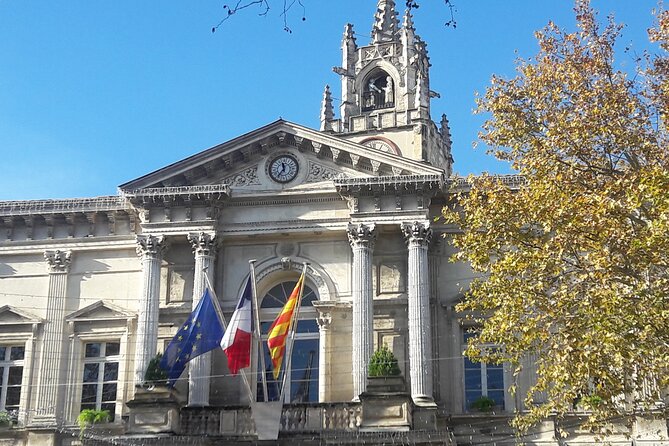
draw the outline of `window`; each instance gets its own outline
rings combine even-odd
[[[474,362],[464,356],[464,380],[465,402],[465,411],[470,410],[473,402],[482,397],[485,396],[495,401],[496,406],[504,410],[504,372],[502,364],[494,364],[479,362]],[[464,345],[466,345],[469,339],[475,335],[472,333],[464,333]]]
[[[81,405],[81,410],[88,409],[105,410],[109,411],[111,422],[114,418],[116,405],[119,363],[120,342],[95,342],[85,344],[85,351]]]
[[[25,346],[0,346],[0,411],[6,411],[14,418],[18,417],[22,381],[25,350]]]
[[[296,283],[292,281],[279,284],[272,288],[265,296],[262,301],[260,314],[261,320],[262,343],[265,357],[265,372],[268,388],[268,400],[275,400],[279,398],[282,379],[287,366],[288,379],[286,383],[285,402],[317,402],[318,398],[319,333],[315,310],[310,303],[318,298],[313,290],[305,284],[290,364],[285,358],[282,367],[282,372],[278,380],[274,380],[267,344],[267,333],[272,323],[281,310],[291,293]],[[262,380],[260,358],[258,359],[257,396],[259,401],[263,400]]]

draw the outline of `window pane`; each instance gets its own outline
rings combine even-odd
[[[84,403],[82,402],[81,406],[81,410],[89,409],[92,410],[96,410],[96,404],[94,403]]]
[[[9,385],[18,385],[20,386],[22,381],[23,367],[21,366],[14,366],[9,368],[8,386]]]
[[[118,364],[119,363],[115,362],[104,363],[104,381],[116,381],[118,376]]]
[[[0,346],[0,361],[4,361],[6,359],[6,355],[7,347],[5,346]]]
[[[98,363],[84,364],[84,369],[83,382],[97,382],[98,377],[99,365]]]
[[[313,318],[308,320],[299,320],[297,329],[298,333],[318,333],[319,329],[318,324]]]
[[[25,351],[25,347],[23,346],[13,346],[15,347],[11,347],[10,359],[13,360],[22,360],[24,359]]]
[[[111,401],[115,402],[116,400],[117,387],[116,383],[111,383],[109,384],[104,384],[103,386],[102,397],[102,401],[105,402]]]
[[[20,401],[21,386],[17,386],[15,387],[8,387],[7,389],[6,406],[18,406]]]
[[[468,357],[464,356],[464,363],[465,369],[475,369],[480,370],[481,368],[481,363],[479,362],[475,362],[471,361]]]
[[[115,356],[119,354],[120,350],[120,343],[116,342],[112,343],[106,343],[106,356]]]
[[[110,422],[114,421],[115,415],[115,403],[105,403],[101,405],[101,410],[107,410],[109,414],[109,420]]]
[[[98,357],[100,356],[101,348],[101,344],[99,343],[87,343],[85,349],[85,357],[89,358],[94,357]]]
[[[497,390],[493,391],[488,391],[488,392],[487,396],[495,401],[496,405],[502,408],[503,410],[504,406],[504,391],[502,390],[498,391]]]
[[[482,389],[481,374],[479,370],[465,369],[465,390],[478,390]]]
[[[268,392],[268,401],[277,401],[279,397],[281,380],[274,380],[272,370],[272,366],[267,345],[266,343],[263,343],[264,357],[266,369],[265,374],[265,378],[267,382]],[[258,356],[258,366],[257,389],[257,401],[264,401],[264,396],[262,380],[260,359]],[[278,379],[282,379],[280,375]]]
[[[290,398],[291,402],[302,402],[317,401],[318,397],[317,390],[312,393],[313,386],[312,381],[317,383],[318,375],[318,340],[301,340],[297,339],[294,345],[294,351],[292,355],[291,374],[291,393]]]
[[[504,388],[503,377],[503,372],[502,368],[488,368],[486,372],[487,378],[487,386],[488,390],[502,390],[502,392]]]
[[[473,390],[471,391],[466,391],[465,394],[465,405],[466,409],[470,409],[471,408],[471,404],[482,396],[481,390],[477,391]]]
[[[97,385],[93,384],[84,384],[82,387],[82,403],[90,403],[94,404],[97,399]]]

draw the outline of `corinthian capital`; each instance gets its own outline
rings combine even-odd
[[[215,234],[211,234],[203,232],[198,233],[190,233],[187,237],[192,246],[193,252],[196,256],[197,255],[209,256],[214,249],[216,244],[215,239]]]
[[[432,237],[432,231],[428,223],[424,222],[414,222],[412,223],[406,223],[402,224],[402,230],[406,239],[407,243],[412,243],[422,245],[428,245]]]
[[[367,225],[362,223],[356,224],[349,224],[347,231],[349,241],[352,247],[361,246],[373,249],[376,238],[375,224],[371,224]]]
[[[55,250],[53,251],[45,251],[44,257],[47,262],[49,273],[67,273],[69,269],[71,263],[72,251],[65,251]]]
[[[163,253],[167,246],[166,240],[164,236],[144,235],[137,235],[136,238],[137,245],[136,249],[138,256],[142,257],[155,258],[162,256]]]

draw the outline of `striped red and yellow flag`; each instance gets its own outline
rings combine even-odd
[[[302,290],[302,285],[304,278],[304,272],[300,277],[286,303],[277,317],[274,321],[269,330],[267,342],[273,367],[273,373],[274,379],[278,379],[285,353],[286,341],[294,311],[301,300]]]

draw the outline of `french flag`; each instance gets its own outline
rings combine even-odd
[[[236,375],[240,369],[250,367],[252,330],[252,284],[250,276],[239,298],[239,302],[222,339],[220,344],[228,359],[228,367],[232,374]]]

